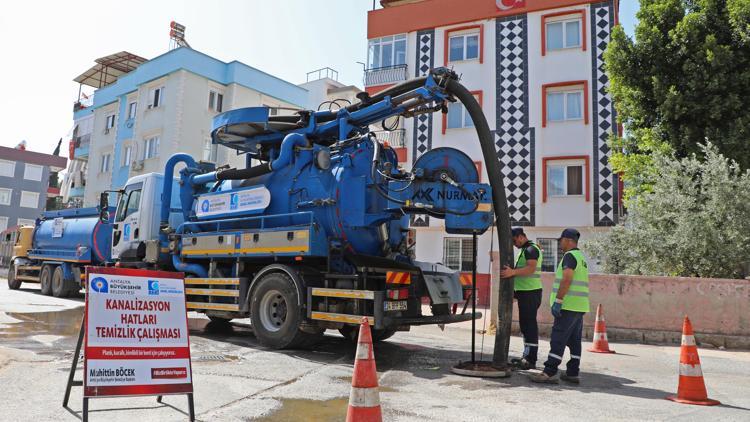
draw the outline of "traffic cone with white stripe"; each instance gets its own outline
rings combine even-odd
[[[379,398],[378,383],[371,332],[368,318],[364,317],[361,322],[355,359],[351,390],[346,422],[382,422],[382,416]]]
[[[668,396],[666,399],[682,403],[701,405],[715,405],[722,404],[718,401],[714,400],[708,398],[692,326],[689,318],[685,315],[681,344],[680,362],[678,391],[676,396]]]
[[[615,351],[609,349],[606,325],[601,304],[598,304],[597,309],[593,338],[593,347],[587,351],[597,353],[615,353]]]

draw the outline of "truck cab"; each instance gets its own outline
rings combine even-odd
[[[159,173],[150,173],[131,177],[121,191],[115,215],[112,239],[112,259],[118,262],[138,264],[145,263],[154,263],[158,260],[159,250],[159,234],[160,224],[159,213],[162,203],[162,193],[164,176]],[[180,207],[178,180],[175,178],[172,192],[170,220],[170,225],[175,227],[182,223],[182,215]]]

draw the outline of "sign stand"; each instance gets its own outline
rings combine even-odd
[[[63,407],[69,410],[73,410],[68,407],[72,387],[77,386],[84,387],[86,375],[84,366],[84,380],[75,380],[75,375],[84,342],[87,336],[87,326],[86,317],[87,309],[84,313],[81,324],[75,350],[71,364],[71,368],[68,377],[63,402]],[[192,386],[189,392],[181,393],[166,393],[172,395],[186,394],[188,399],[189,421],[195,422],[194,395],[193,397]],[[84,392],[82,400],[82,422],[88,422],[89,399]],[[157,395],[157,403],[163,403],[163,399],[164,393]],[[88,272],[89,269],[87,267],[87,284],[86,286],[87,294],[89,289]]]

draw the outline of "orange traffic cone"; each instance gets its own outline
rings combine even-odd
[[[702,373],[700,361],[691,322],[685,315],[681,344],[680,362],[678,391],[676,396],[668,396],[666,399],[682,403],[701,405],[715,405],[722,404],[718,401],[714,400],[708,398],[706,389]]]
[[[377,374],[373,351],[373,343],[368,318],[364,316],[360,327],[352,380],[352,386],[347,414],[346,422],[382,422],[382,417],[379,396]]]
[[[597,353],[615,353],[615,351],[609,349],[606,326],[601,304],[598,304],[597,309],[593,338],[593,347],[587,351]]]

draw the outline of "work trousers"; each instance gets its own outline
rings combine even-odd
[[[569,376],[578,376],[579,372],[582,347],[581,341],[582,337],[583,317],[584,313],[564,310],[562,310],[562,317],[554,317],[554,324],[552,330],[550,344],[550,351],[546,362],[544,371],[548,376],[553,376],[557,373],[558,367],[562,362],[562,359],[566,346],[570,349],[570,359],[567,363],[566,374]]]
[[[527,291],[515,291],[513,296],[517,299],[519,314],[519,323],[521,332],[524,338],[524,349],[523,356],[530,363],[535,364],[537,360],[538,346],[538,334],[537,313],[542,300],[542,289],[538,289]]]

